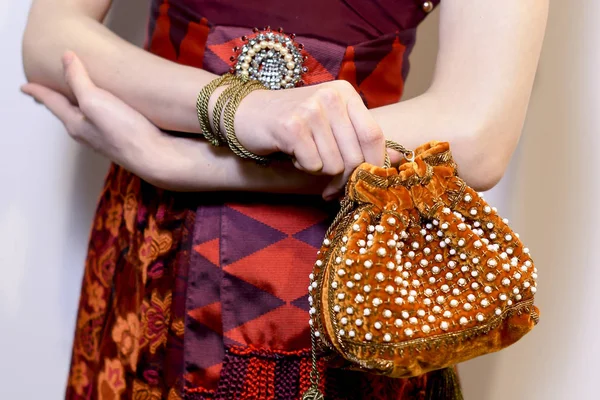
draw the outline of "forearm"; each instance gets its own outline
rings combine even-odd
[[[426,93],[420,96],[395,104],[374,109],[372,111],[386,138],[397,142],[409,149],[414,149],[418,146],[432,140],[445,141],[450,143],[453,157],[457,163],[461,177],[469,184],[478,190],[487,190],[495,184],[504,172],[499,158],[506,158],[512,152],[516,135],[509,135],[501,130],[508,128],[508,121],[496,120],[487,115],[483,118],[479,118],[477,113],[465,112],[459,103],[447,102],[444,98],[433,93]],[[520,126],[514,125],[513,130],[520,130]],[[503,144],[507,139],[513,142]]]
[[[64,80],[60,59],[66,50],[72,50],[82,59],[96,85],[112,93],[140,112],[158,126],[165,129],[187,132],[200,132],[194,106],[198,91],[216,76],[203,70],[181,65],[158,57],[123,40],[99,22],[103,17],[103,9],[93,9],[93,4],[87,7],[77,2],[65,0],[61,1],[38,0],[33,4],[23,41],[23,55],[25,72],[29,81],[47,86],[73,98]]]
[[[471,185],[480,190],[489,189],[502,177],[521,134],[528,106],[544,35],[548,9],[548,0],[485,2],[477,0],[447,0],[441,3],[440,34],[440,45],[433,82],[429,90],[423,95],[408,101],[373,110],[386,136],[411,148],[430,140],[448,141],[462,177]]]
[[[145,154],[143,158],[157,161],[154,165],[163,165],[168,162],[170,166],[169,172],[163,169],[154,169],[151,173],[150,181],[157,186],[178,191],[243,191],[276,193],[321,194],[331,178],[326,176],[311,175],[298,170],[289,163],[279,163],[276,168],[260,166],[251,161],[240,159],[225,148],[215,148],[203,140],[189,140],[177,138],[165,134],[162,141],[153,154]],[[178,176],[177,180],[173,180],[173,176]],[[161,156],[165,162],[160,161]]]
[[[66,82],[61,59],[67,49],[75,52],[84,63],[94,84],[110,93],[141,113],[154,124],[166,130],[185,132],[200,132],[196,115],[195,102],[198,91],[216,76],[205,71],[181,65],[158,57],[124,41],[100,23],[108,7],[107,1],[64,0],[60,1],[36,0],[33,5],[23,41],[24,68],[29,81],[53,89],[75,101],[75,97]],[[142,132],[152,131],[142,123],[143,129],[117,129],[108,129],[118,136],[124,131],[129,132],[119,140],[124,149],[150,149],[139,170],[130,169],[161,187],[189,191],[255,191],[281,193],[319,194],[326,183],[327,178],[311,176],[296,170],[291,164],[265,168],[235,157],[228,149],[216,149],[202,139],[179,139],[165,133],[159,146],[150,145]],[[118,120],[129,121],[127,117],[119,117],[122,107],[115,107],[109,103],[96,101],[96,106],[107,109],[113,123]],[[173,169],[160,166],[176,164],[177,173],[173,174]],[[212,98],[209,109],[215,105]]]

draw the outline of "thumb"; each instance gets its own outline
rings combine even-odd
[[[67,84],[79,102],[83,96],[84,97],[87,92],[88,95],[91,88],[92,90],[95,86],[91,80],[81,60],[71,51],[67,51],[63,56],[62,60],[65,79]]]
[[[341,174],[334,177],[324,190],[322,196],[326,201],[330,201],[342,196],[345,185],[348,178],[345,174]]]

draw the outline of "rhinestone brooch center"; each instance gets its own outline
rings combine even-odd
[[[268,27],[262,30],[254,29],[252,35],[242,37],[243,45],[232,50],[237,54],[231,57],[231,61],[234,62],[231,72],[243,79],[258,80],[267,88],[273,90],[292,88],[304,85],[302,77],[308,70],[304,64],[306,57],[302,53],[303,45],[296,43],[294,34],[286,35],[281,28],[275,32]]]

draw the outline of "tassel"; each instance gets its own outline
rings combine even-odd
[[[458,376],[455,367],[450,367],[435,371],[430,372],[428,377],[427,377],[426,400],[464,400]]]

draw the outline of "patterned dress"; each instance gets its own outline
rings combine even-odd
[[[299,399],[309,384],[310,369],[307,290],[309,274],[326,227],[335,209],[316,197],[236,193],[207,194],[175,193],[158,189],[114,164],[109,171],[92,226],[76,329],[66,399]],[[370,108],[400,101],[409,66],[408,57],[415,41],[415,28],[439,1],[403,0],[153,0],[146,50],[168,59],[223,75],[230,67],[232,50],[253,27],[282,26],[304,45],[309,71],[305,79],[308,85],[340,78],[350,82]],[[410,379],[392,379],[319,366],[326,399],[432,399],[430,388],[433,373]]]

